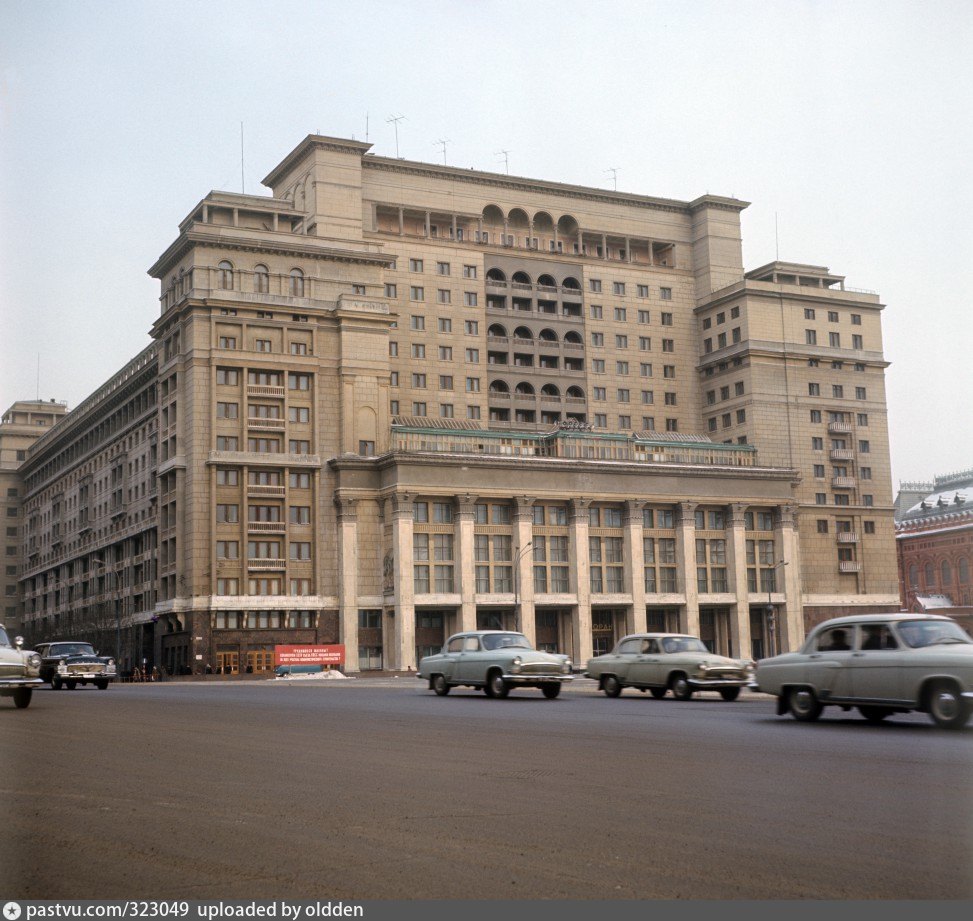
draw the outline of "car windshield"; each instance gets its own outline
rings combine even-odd
[[[700,639],[693,637],[667,637],[662,640],[663,649],[667,653],[676,653],[691,652],[706,653],[709,651]]]
[[[912,648],[949,644],[972,644],[973,640],[955,622],[935,620],[931,621],[907,621],[898,623],[898,631],[905,642]]]
[[[500,633],[496,634],[489,634],[482,637],[482,645],[487,650],[493,650],[505,648],[514,648],[531,649],[532,647],[524,635],[516,633]]]
[[[91,644],[85,643],[65,643],[52,645],[50,652],[50,657],[78,655],[94,655],[95,653]]]
[[[0,626],[0,646],[11,646],[9,638],[4,628]]]

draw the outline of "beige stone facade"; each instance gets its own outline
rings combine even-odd
[[[516,625],[542,645],[584,660],[628,631],[650,627],[690,630],[724,653],[761,655],[799,643],[807,620],[837,605],[881,606],[896,598],[879,298],[843,289],[843,280],[819,268],[778,264],[743,273],[739,214],[747,203],[714,196],[679,202],[376,157],[357,141],[308,137],[266,178],[271,197],[212,192],[189,212],[176,239],[151,269],[163,289],[153,345],[31,452],[25,471],[34,555],[23,579],[29,618],[40,632],[69,611],[70,601],[51,602],[51,584],[87,584],[129,629],[128,659],[151,656],[171,669],[268,669],[276,643],[344,643],[348,668],[409,668],[455,628]],[[101,424],[120,405],[120,379],[145,397],[114,430]],[[78,491],[88,476],[89,504],[109,516],[101,527],[80,532]],[[51,544],[56,509],[69,509],[67,543]],[[151,594],[134,580],[134,557],[152,562]],[[93,560],[109,567],[111,585],[90,587]],[[116,490],[143,498],[150,505],[115,508]]]
[[[51,428],[67,410],[67,406],[59,401],[17,401],[0,417],[0,520],[3,524],[3,567],[0,573],[0,596],[3,600],[3,615],[0,620],[12,637],[22,632],[21,592],[19,585],[23,561],[23,520],[22,507],[24,492],[23,480],[19,472],[31,445]]]

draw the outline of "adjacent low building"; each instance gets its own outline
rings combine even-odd
[[[902,606],[906,610],[919,613],[927,612],[946,614],[959,620],[969,632],[973,632],[973,586],[970,575],[973,558],[973,469],[937,477],[919,497],[914,494],[914,484],[904,484],[899,494],[908,493],[912,502],[896,516],[896,537]]]
[[[409,668],[453,630],[499,626],[523,629],[539,646],[584,659],[633,629],[678,629],[698,633],[716,652],[760,656],[798,644],[807,625],[841,610],[886,610],[897,605],[879,297],[849,288],[827,268],[778,262],[744,273],[738,200],[709,195],[683,202],[377,157],[359,142],[311,135],[266,178],[270,197],[212,192],[193,207],[151,272],[161,283],[161,309],[148,347],[34,447],[25,465],[25,614],[36,633],[62,632],[75,623],[117,635],[124,661],[150,660],[173,670],[270,670],[276,644],[344,643],[348,668]]]

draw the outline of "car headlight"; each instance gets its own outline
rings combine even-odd
[[[67,665],[65,660],[60,660],[57,666],[57,670],[59,673],[67,671]]]
[[[521,657],[517,656],[512,660],[511,665],[511,672],[516,673],[520,672],[523,663]]]
[[[114,658],[109,658],[106,664],[109,666],[114,666],[115,662]]]
[[[572,670],[573,666],[572,660],[570,658],[566,658],[562,665],[562,674],[570,674]]]
[[[708,671],[711,666],[705,661],[699,663],[698,667],[699,671],[704,673]]]
[[[35,653],[31,653],[28,657],[27,662],[28,666],[33,669],[38,669],[41,664],[41,657]]]

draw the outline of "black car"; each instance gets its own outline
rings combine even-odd
[[[77,685],[90,683],[103,690],[116,678],[116,667],[114,658],[99,656],[90,643],[77,641],[57,641],[38,645],[35,650],[42,658],[40,673],[41,680],[49,682],[54,690],[58,690],[65,686],[70,690],[76,689]]]

